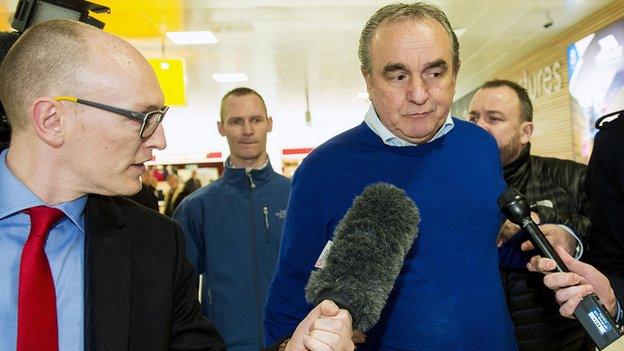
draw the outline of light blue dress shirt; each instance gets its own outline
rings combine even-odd
[[[53,206],[63,211],[66,216],[54,226],[48,236],[45,249],[49,262],[55,286],[59,337],[59,349],[65,351],[84,350],[84,293],[84,210],[87,198],[84,196],[73,201]],[[16,350],[19,270],[22,248],[27,239],[30,229],[30,217],[21,210],[46,204],[16,178],[6,165],[7,149],[0,154],[0,350]]]
[[[406,141],[399,138],[390,132],[382,123],[373,105],[371,103],[370,107],[365,116],[365,122],[372,131],[381,138],[385,145],[402,147],[409,146],[416,146],[417,144]],[[448,133],[455,125],[449,112],[443,125],[429,142],[437,139]]]

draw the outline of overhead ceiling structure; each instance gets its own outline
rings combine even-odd
[[[359,0],[292,0],[288,1],[266,0],[132,0],[94,0],[93,2],[111,7],[111,14],[93,16],[107,23],[105,29],[128,39],[149,58],[184,58],[186,63],[187,89],[187,106],[173,109],[165,122],[169,144],[169,153],[227,151],[227,146],[216,130],[219,100],[226,91],[241,85],[257,89],[265,98],[275,123],[274,133],[269,137],[270,148],[313,147],[331,136],[360,122],[369,102],[361,97],[366,91],[359,67],[357,48],[360,32],[367,18],[389,1]],[[460,98],[505,66],[612,1],[608,0],[438,0],[433,2],[445,11],[459,36],[461,65],[455,98]],[[165,34],[174,31],[212,31],[219,43],[200,45],[175,45]],[[212,76],[221,73],[244,73],[248,78],[247,82],[225,83],[215,81]],[[0,0],[0,28],[7,28],[4,20],[15,7],[17,0]],[[306,85],[312,122],[306,123]],[[552,26],[544,27],[551,19]]]

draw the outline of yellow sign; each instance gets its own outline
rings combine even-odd
[[[10,23],[12,20],[12,13],[10,14],[5,4],[0,4],[0,31],[11,31],[13,30],[10,25]]]
[[[149,59],[148,61],[153,68],[159,81],[165,97],[165,105],[170,106],[179,106],[186,105],[186,86],[184,64],[184,59]]]
[[[184,21],[182,0],[134,0],[130,1],[124,0],[100,0],[91,2],[110,7],[111,14],[101,14],[91,13],[91,16],[105,23],[104,31],[126,38],[139,38],[160,37],[169,31],[179,31],[184,30],[183,25]]]

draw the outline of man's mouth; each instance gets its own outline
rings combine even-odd
[[[404,117],[413,118],[421,118],[426,117],[432,113],[431,111],[426,111],[428,112],[422,112],[408,113],[403,115]]]

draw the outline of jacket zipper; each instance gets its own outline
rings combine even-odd
[[[261,312],[262,312],[260,300],[259,273],[257,247],[255,219],[256,214],[254,210],[254,194],[253,190],[257,187],[254,182],[250,171],[245,171],[250,183],[250,194],[249,201],[250,211],[251,231],[252,257],[252,263],[253,267],[255,291],[256,309],[256,314],[258,317],[262,316]],[[264,344],[261,318],[258,318],[258,322],[257,326],[258,330],[258,340],[260,347]]]
[[[269,242],[269,231],[270,225],[269,227],[268,212],[269,214],[267,205],[266,207],[265,205],[263,208],[264,221],[265,225],[265,244],[268,244]]]

